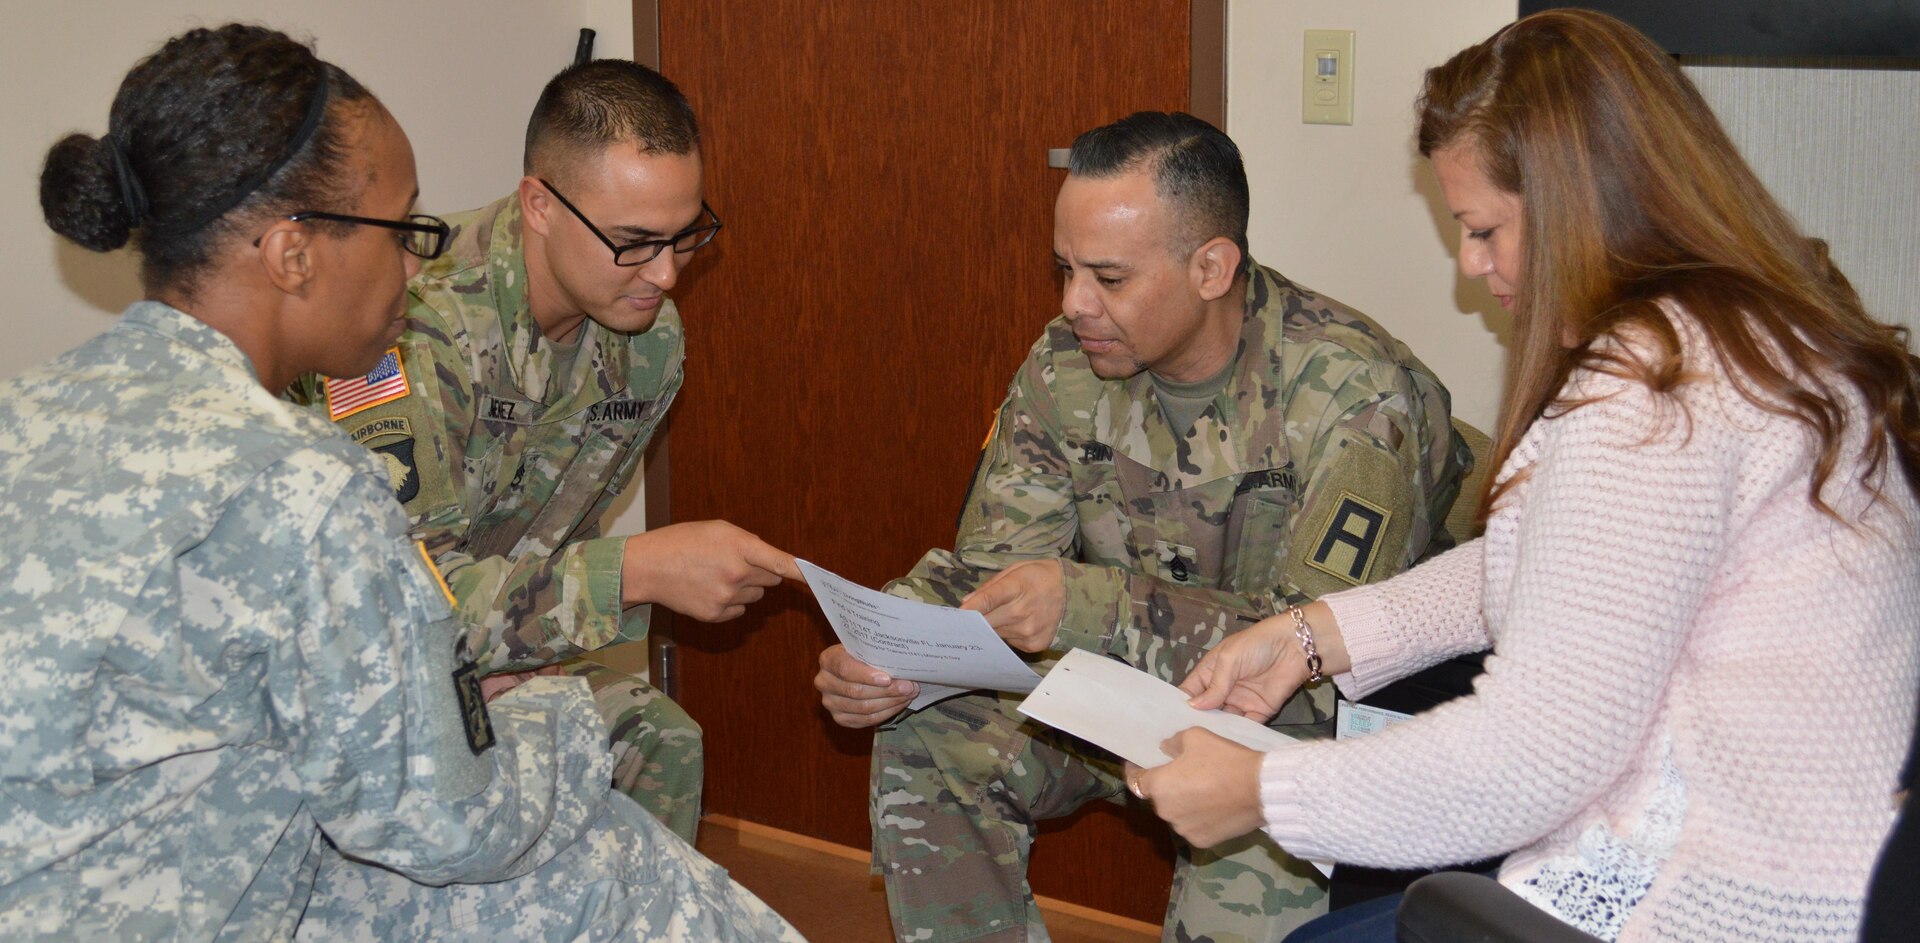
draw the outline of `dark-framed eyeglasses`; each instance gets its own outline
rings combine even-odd
[[[445,251],[451,232],[449,224],[437,217],[423,214],[410,215],[404,220],[379,219],[320,211],[303,211],[287,217],[290,221],[299,222],[311,220],[320,220],[359,225],[367,225],[393,230],[403,234],[401,244],[404,250],[423,259],[435,259]]]
[[[547,180],[539,179],[542,185],[614,254],[614,264],[621,266],[638,266],[650,262],[670,245],[677,254],[688,254],[711,242],[723,224],[704,199],[701,204],[702,215],[696,224],[665,239],[651,239],[620,245],[613,241]]]

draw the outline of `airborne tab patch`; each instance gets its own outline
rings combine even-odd
[[[1305,561],[1307,565],[1352,585],[1359,585],[1368,581],[1379,544],[1393,513],[1343,490],[1334,512],[1314,542],[1313,549]]]
[[[376,366],[366,376],[342,379],[329,377],[324,385],[330,420],[337,421],[361,411],[408,396],[412,392],[402,364],[400,348],[396,346],[388,350]]]
[[[364,445],[393,435],[410,436],[412,432],[409,420],[403,416],[391,416],[372,420],[349,433],[350,438],[356,443]]]

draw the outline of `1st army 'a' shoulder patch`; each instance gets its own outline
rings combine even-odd
[[[324,387],[330,420],[336,421],[370,408],[408,396],[411,390],[403,365],[400,348],[396,346],[388,350],[376,366],[366,376],[342,379],[332,378],[326,380]]]
[[[1306,564],[1352,586],[1370,581],[1382,539],[1393,516],[1391,511],[1365,500],[1350,492],[1341,492],[1334,512],[1315,539]]]

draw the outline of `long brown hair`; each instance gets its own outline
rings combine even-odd
[[[1555,10],[1528,16],[1428,72],[1419,103],[1418,143],[1424,157],[1446,148],[1475,159],[1493,185],[1522,199],[1522,272],[1514,307],[1513,344],[1491,462],[1498,469],[1532,422],[1551,411],[1578,407],[1557,397],[1572,371],[1585,367],[1639,380],[1666,394],[1686,379],[1677,334],[1658,304],[1676,301],[1698,325],[1740,394],[1761,409],[1801,421],[1818,437],[1818,455],[1809,494],[1814,505],[1832,514],[1820,493],[1840,460],[1847,419],[1842,391],[1850,385],[1865,400],[1865,482],[1876,489],[1891,450],[1910,488],[1920,494],[1920,361],[1907,351],[1905,329],[1873,321],[1821,242],[1804,237],[1743,160],[1698,91],[1669,57],[1643,35],[1616,19],[1587,10]],[[1650,360],[1633,359],[1596,340],[1624,334],[1654,339],[1663,351]],[[1502,490],[1489,475],[1482,515]]]

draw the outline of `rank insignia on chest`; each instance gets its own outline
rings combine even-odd
[[[376,366],[366,376],[342,379],[332,378],[326,380],[324,386],[330,419],[336,421],[373,407],[405,397],[412,392],[403,366],[400,349],[396,346],[388,350]]]
[[[1367,581],[1381,539],[1392,516],[1390,511],[1359,498],[1349,492],[1342,492],[1338,503],[1327,524],[1316,538],[1306,562],[1310,566],[1352,585],[1358,585]]]

